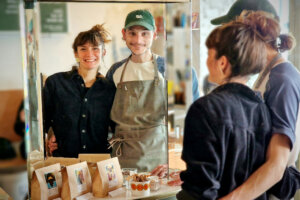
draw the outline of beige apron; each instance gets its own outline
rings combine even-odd
[[[110,141],[112,148],[112,156],[118,156],[120,164],[122,168],[134,167],[141,171],[150,171],[160,164],[167,164],[167,127],[165,122],[167,114],[167,97],[165,80],[160,80],[158,74],[158,70],[155,56],[153,56],[154,67],[155,71],[154,80],[132,81],[123,82],[123,78],[130,56],[126,61],[116,92],[111,112],[111,119],[117,124],[114,137]]]
[[[272,68],[276,66],[275,63],[281,58],[281,54],[279,52],[276,57],[272,60],[270,62],[266,68],[261,72],[257,80],[254,85],[254,90],[261,92],[263,98],[263,95],[266,89],[266,85],[269,79],[270,71],[271,73]],[[289,157],[288,166],[294,166],[295,168],[295,163],[298,158],[300,147],[299,145],[300,141],[300,134],[299,136],[300,130],[299,132],[300,124],[299,126],[300,120],[300,113],[299,111],[296,124],[296,128],[295,132],[296,138],[294,145]],[[269,198],[269,200],[279,200],[279,199],[272,195],[270,195]]]

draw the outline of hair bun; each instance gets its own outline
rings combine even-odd
[[[289,34],[280,34],[278,38],[279,38],[278,49],[282,52],[286,51],[287,50],[292,50],[296,45],[296,41],[293,35]]]
[[[104,27],[104,24],[97,24],[91,28],[91,31],[94,31],[99,33],[101,38],[104,43],[107,43],[111,41],[109,32],[106,31]]]
[[[273,49],[278,50],[282,52],[292,49],[295,45],[295,40],[293,36],[289,34],[280,34],[280,25],[278,20],[275,16],[270,13],[269,13],[262,11],[243,11],[239,17],[238,17],[234,23],[239,22],[237,23],[242,23],[250,26],[255,32],[266,44],[270,45]],[[278,38],[280,38],[280,42],[278,44]]]

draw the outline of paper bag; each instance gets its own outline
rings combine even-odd
[[[79,153],[78,158],[81,162],[86,161],[89,163],[96,163],[100,161],[109,159],[111,158],[110,154],[80,154]]]
[[[61,190],[62,184],[62,179],[61,174],[60,172],[61,168],[59,163],[52,165],[35,170],[32,177],[31,186],[31,196],[32,200],[41,200],[39,199],[47,200],[51,200],[60,197]]]
[[[95,173],[97,169],[97,167],[96,163],[100,161],[106,160],[111,158],[110,154],[79,154],[78,157],[81,162],[86,161],[87,161],[89,170],[91,175],[91,179],[93,180]]]
[[[84,194],[92,191],[92,183],[90,174],[88,169],[87,162],[82,162],[77,164],[66,166],[62,171],[62,180],[63,182],[62,187],[62,191],[61,196],[63,200],[66,199],[66,200],[73,199]]]
[[[80,159],[76,158],[72,158],[56,157],[50,157],[46,160],[45,161],[45,165],[51,165],[57,163],[61,163],[59,164],[63,167],[75,164],[80,162]]]
[[[45,167],[59,163],[62,166],[60,167],[64,167],[70,165],[75,164],[80,162],[80,159],[76,158],[71,158],[55,157],[49,157],[48,159],[36,162],[32,164],[33,169],[35,170],[39,169],[43,167]]]
[[[97,169],[94,176],[92,188],[93,192],[94,197],[103,197],[107,196],[109,191],[115,190],[121,187],[122,187],[123,181],[123,177],[118,159],[117,157],[114,158],[98,162],[97,163]]]

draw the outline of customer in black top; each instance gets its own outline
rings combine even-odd
[[[73,44],[74,54],[80,66],[74,68],[70,71],[57,73],[47,78],[43,92],[44,106],[44,119],[46,132],[52,127],[55,137],[51,139],[51,144],[56,146],[55,139],[58,145],[53,152],[53,156],[73,157],[77,157],[79,153],[107,153],[108,143],[107,139],[110,122],[109,116],[114,97],[115,89],[114,85],[107,80],[103,75],[99,73],[100,64],[106,52],[105,47],[105,43],[109,42],[108,33],[102,25],[95,25],[92,29],[78,34]]]
[[[208,95],[197,100],[190,108],[185,120],[185,125],[182,158],[186,163],[187,169],[180,174],[181,180],[183,181],[182,190],[177,196],[178,199],[209,199],[213,200],[224,196],[240,185],[265,161],[266,149],[270,140],[271,134],[271,121],[269,112],[259,93],[253,91],[245,85],[249,75],[257,73],[265,66],[266,60],[266,49],[263,38],[256,29],[261,28],[261,22],[258,17],[257,19],[253,19],[253,23],[247,24],[235,21],[216,28],[209,36],[206,42],[208,53],[207,64],[209,71],[210,80],[220,85]],[[295,170],[289,168],[286,172],[284,178],[287,182],[278,187],[280,189],[271,191],[281,195],[284,193],[288,197],[294,194],[298,186],[290,182],[299,179],[299,175],[294,176]],[[257,199],[267,199],[266,192]],[[281,187],[286,187],[283,191]]]

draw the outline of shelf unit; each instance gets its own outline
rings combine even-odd
[[[193,0],[191,1],[192,11],[192,15],[191,13],[192,19],[192,60],[192,65],[195,69],[197,74],[197,77],[199,77],[200,71],[200,12],[200,0]]]

